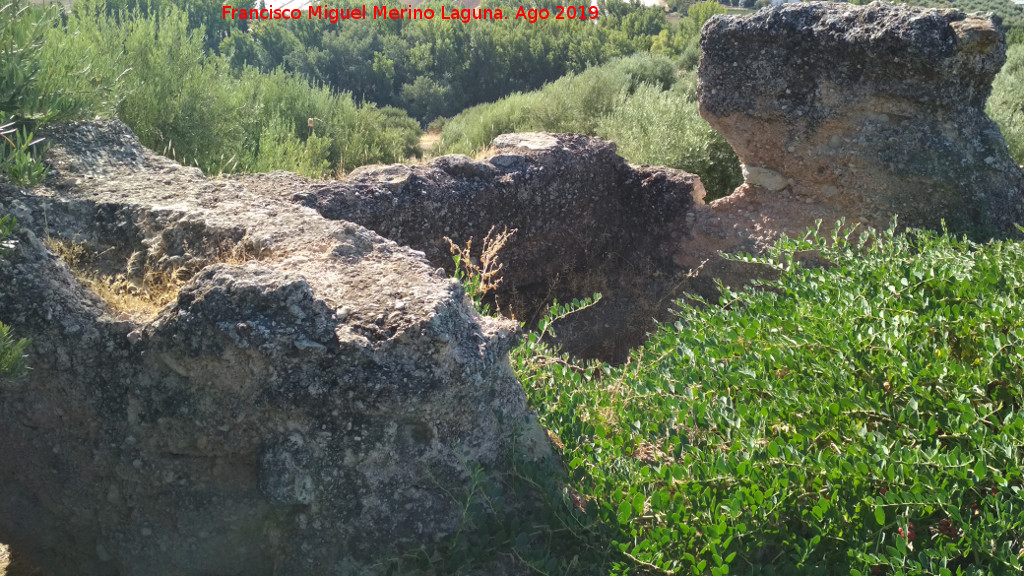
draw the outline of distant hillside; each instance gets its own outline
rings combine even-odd
[[[1024,29],[1024,0],[911,0],[908,4],[938,8],[955,8],[969,13],[976,12],[987,12],[992,13],[1002,18],[1004,26],[1011,28]]]

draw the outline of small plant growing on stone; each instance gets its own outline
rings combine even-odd
[[[17,376],[23,373],[24,369],[23,357],[24,349],[28,346],[28,341],[24,339],[16,340],[13,335],[9,327],[0,322],[0,377],[5,376]]]
[[[469,239],[464,246],[460,246],[446,236],[455,265],[454,277],[460,281],[479,312],[485,315],[491,315],[490,305],[483,302],[484,297],[498,288],[502,281],[500,274],[504,267],[499,261],[500,253],[517,229],[505,229],[496,234],[493,225],[484,239],[478,260],[472,254],[473,238]],[[555,337],[554,324],[573,314],[596,305],[602,296],[597,293],[590,297],[574,300],[569,304],[560,303],[555,298],[545,314],[539,321],[535,331],[530,331],[519,348],[513,354],[517,361],[528,363],[557,363],[567,366],[572,366],[567,356],[563,357],[549,343]]]
[[[25,127],[18,129],[15,122],[9,122],[0,126],[0,172],[5,172],[11,182],[18,185],[33,186],[43,181],[48,171],[47,166],[38,158],[45,153],[46,147],[41,145],[44,140],[35,138]]]
[[[504,264],[499,262],[499,254],[512,236],[516,233],[517,229],[508,230],[505,226],[500,233],[496,233],[493,225],[483,240],[479,259],[474,258],[472,251],[473,237],[468,240],[463,248],[447,237],[443,238],[448,242],[455,265],[454,277],[464,285],[467,294],[482,314],[489,315],[491,311],[488,304],[483,303],[483,298],[488,294],[497,290],[502,281],[501,274]]]

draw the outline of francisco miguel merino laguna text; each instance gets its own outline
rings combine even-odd
[[[392,8],[385,6],[372,6],[372,11],[368,11],[365,4],[360,7],[339,9],[322,6],[308,6],[308,19],[329,20],[332,24],[342,20],[389,19],[428,20],[435,18],[435,11],[430,8]],[[259,9],[239,9],[226,5],[222,5],[222,19],[265,20],[300,20],[307,17],[300,8],[284,9],[270,7]],[[487,8],[457,9],[442,6],[439,18],[467,22],[474,20],[494,20],[509,19],[512,14],[504,14],[500,8],[494,9]],[[598,18],[599,10],[597,6],[584,6],[555,6],[553,20],[585,20]],[[513,18],[527,20],[532,23],[550,18],[553,14],[547,9],[525,9],[520,6]]]

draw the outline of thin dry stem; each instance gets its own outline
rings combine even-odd
[[[459,266],[464,266],[463,270],[469,278],[478,279],[480,283],[473,296],[478,298],[496,290],[502,282],[501,274],[504,264],[499,262],[500,253],[512,236],[516,233],[517,229],[508,230],[505,226],[500,233],[495,233],[495,226],[492,226],[484,239],[479,260],[475,260],[472,255],[472,236],[466,243],[464,247],[457,245],[448,237],[443,238],[448,242],[451,253],[459,258]]]

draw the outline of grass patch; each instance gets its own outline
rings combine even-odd
[[[1009,47],[1007,54],[1007,61],[1003,68],[993,81],[993,89],[987,105],[987,113],[998,124],[1013,157],[1018,164],[1024,165],[1024,43]]]
[[[1024,244],[1009,241],[979,244],[947,235],[913,230],[902,236],[891,231],[782,240],[768,256],[756,260],[780,269],[781,279],[747,292],[725,291],[719,306],[683,309],[674,323],[664,325],[624,366],[579,363],[551,352],[534,333],[512,355],[513,364],[542,423],[560,440],[565,482],[551,489],[549,510],[558,521],[532,524],[533,539],[500,540],[476,547],[494,554],[510,548],[544,574],[970,574],[1020,574],[1024,547],[1024,307]],[[828,268],[806,269],[797,263],[809,249],[833,264]],[[561,537],[558,546],[544,546],[544,535]]]
[[[153,318],[162,308],[176,299],[179,290],[192,275],[182,268],[167,271],[137,270],[135,262],[139,259],[135,254],[125,263],[125,272],[110,274],[99,273],[93,265],[96,254],[83,243],[49,237],[45,241],[46,246],[66,263],[77,281],[98,296],[115,311],[137,321],[143,321]]]

